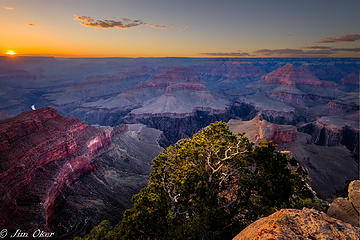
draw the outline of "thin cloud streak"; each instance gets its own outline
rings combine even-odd
[[[260,49],[253,52],[256,54],[268,56],[275,56],[282,55],[280,56],[286,55],[290,56],[297,55],[326,55],[334,53],[330,50],[325,49],[313,50],[294,49],[290,49],[286,48],[288,49]]]
[[[201,55],[214,56],[238,56],[236,57],[241,56],[250,56],[250,54],[245,52],[210,52],[206,53],[200,53]]]
[[[296,57],[306,57],[313,56],[324,57],[333,55],[339,53],[343,52],[358,53],[360,52],[360,48],[336,48],[324,46],[305,46],[305,47],[298,49],[287,48],[283,49],[260,49],[250,52],[252,53],[245,52],[241,52],[241,50],[234,52],[209,52],[199,53],[203,55],[218,57],[242,57],[253,56],[251,57],[263,56]]]
[[[163,25],[156,25],[150,24],[146,24],[144,25],[148,26],[152,28],[165,29],[167,28],[167,26]]]
[[[314,45],[316,46],[306,46],[303,48],[308,49],[333,49],[331,47],[325,46],[320,46]]]
[[[313,46],[306,46],[305,49],[288,49],[290,48],[284,49],[260,49],[252,52],[256,55],[271,56],[324,56],[330,56],[340,52],[360,53],[360,48],[335,48],[331,47]],[[305,50],[307,49],[312,49],[310,50]]]
[[[15,8],[8,6],[4,6],[2,7],[6,10],[14,10]]]
[[[360,48],[334,48],[331,50],[335,51],[339,51],[350,52],[357,52],[355,53],[360,52]]]
[[[355,41],[360,40],[360,34],[348,34],[338,37],[330,37],[320,40],[314,43],[326,43],[343,42],[351,42]]]

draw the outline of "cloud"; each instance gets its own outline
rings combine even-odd
[[[302,55],[300,56],[309,55],[325,55],[334,53],[331,50],[327,49],[310,50],[296,49],[290,49],[286,48],[288,49],[260,49],[253,52],[256,54],[268,56],[295,56]]]
[[[32,27],[36,25],[31,23],[29,24],[27,24],[27,25]]]
[[[172,27],[175,31],[176,30],[180,32],[183,32],[187,30],[188,30],[189,27],[188,26],[180,27],[176,25],[171,25],[171,29]]]
[[[290,57],[294,57],[319,56],[327,56],[335,54],[339,52],[345,52],[358,53],[360,52],[360,48],[335,48],[331,47],[315,46],[306,46],[305,49],[288,49],[290,48],[284,49],[260,49],[253,52],[253,53],[257,55],[270,56],[279,56]],[[311,49],[312,50],[307,50],[307,49]]]
[[[326,43],[343,42],[351,42],[355,41],[360,40],[360,34],[348,34],[338,37],[329,37],[318,41],[315,43]]]
[[[14,10],[14,8],[9,6],[4,6],[2,7],[6,10]]]
[[[158,25],[148,24],[144,24],[147,26],[154,28],[162,29],[166,29],[167,27],[168,26],[162,25]]]
[[[344,51],[349,52],[359,52],[360,50],[360,48],[337,48],[325,46],[306,46],[303,48],[310,49],[323,49],[330,50],[334,52]]]
[[[159,25],[147,23],[142,20],[133,20],[126,18],[121,18],[121,20],[97,20],[91,17],[87,16],[79,16],[75,14],[74,15],[74,20],[78,20],[80,24],[89,27],[107,29],[115,28],[122,29],[126,29],[141,26],[147,26],[152,28],[161,29],[165,29],[168,27],[165,25]]]
[[[320,46],[314,45],[316,46],[306,46],[303,48],[308,49],[333,49],[331,47],[325,46]]]
[[[232,56],[236,57],[243,56],[250,56],[250,54],[245,52],[209,52],[205,53],[200,53],[201,55],[214,56]]]
[[[326,57],[333,56],[340,53],[351,53],[356,54],[360,53],[360,48],[337,48],[325,46],[319,46],[313,45],[315,46],[307,46],[300,48],[295,48],[273,49],[260,49],[250,52],[243,52],[240,50],[232,52],[209,52],[199,53],[203,55],[218,57],[244,57],[248,56],[255,57],[263,56],[272,57]]]
[[[88,16],[78,16],[74,13],[74,19],[80,21],[80,25],[81,24],[88,27],[100,28],[107,29],[112,28],[125,29],[138,26],[143,25],[146,23],[141,20],[131,20],[127,18],[123,18],[120,20],[96,20]]]
[[[334,48],[331,50],[335,51],[339,51],[350,52],[357,52],[355,53],[360,52],[360,48]]]

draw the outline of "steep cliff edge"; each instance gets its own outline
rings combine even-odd
[[[233,240],[248,240],[263,239],[282,240],[293,239],[297,240],[306,239],[316,239],[320,240],[331,239],[341,239],[358,240],[360,237],[360,228],[355,227],[350,224],[341,221],[328,216],[324,213],[311,209],[305,209],[301,210],[289,209],[282,209],[267,217],[258,220],[247,227],[236,236]]]
[[[332,146],[343,145],[347,147],[354,155],[359,155],[359,129],[356,123],[352,125],[356,126],[347,125],[344,119],[339,125],[330,118],[323,117],[314,122],[306,124],[300,127],[299,131],[306,133],[312,136],[312,141],[316,144],[322,146]]]
[[[144,186],[151,167],[151,161],[162,149],[158,143],[162,133],[158,130],[150,129],[142,125],[122,125],[114,128],[110,127],[98,127],[88,126],[80,120],[61,117],[56,110],[51,108],[44,108],[34,111],[26,112],[12,118],[0,121],[0,224],[7,227],[9,231],[18,229],[33,231],[39,228],[55,232],[55,238],[66,238],[85,232],[104,218],[112,220],[121,217],[123,211],[131,205],[130,200],[131,196]]]

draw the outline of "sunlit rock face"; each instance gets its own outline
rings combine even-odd
[[[244,240],[267,239],[280,239],[278,240],[293,239],[297,240],[304,239],[343,239],[356,240],[360,238],[360,229],[342,221],[328,216],[324,213],[311,209],[304,208],[303,210],[287,209],[282,209],[267,217],[261,218],[247,227],[236,236],[233,240]]]
[[[162,149],[158,143],[162,136],[160,131],[148,128],[143,125],[121,125],[117,127],[92,127],[76,119],[64,118],[53,108],[45,108],[34,111],[26,112],[12,118],[0,121],[0,203],[0,224],[11,230],[21,229],[30,231],[39,228],[55,232],[56,238],[62,238],[84,233],[104,218],[116,221],[121,218],[122,212],[131,205],[130,198],[135,193],[146,183],[147,176],[150,170],[152,160]]]
[[[354,180],[349,184],[348,191],[348,196],[344,198],[342,197],[337,198],[331,203],[327,213],[330,216],[351,224],[354,226],[360,227],[360,180]]]
[[[285,144],[294,144],[297,139],[297,130],[295,126],[287,125],[281,125],[270,123],[263,119],[261,115],[257,115],[256,117],[249,121],[244,121],[231,119],[228,123],[229,127],[232,132],[237,133],[245,132],[247,137],[253,142],[257,142],[263,140],[272,141],[276,144],[282,145]]]

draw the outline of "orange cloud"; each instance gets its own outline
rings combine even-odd
[[[27,25],[32,27],[36,25],[31,23],[29,24],[27,24]]]
[[[168,26],[162,25],[158,25],[148,24],[144,24],[147,26],[154,28],[162,29],[166,29],[167,27]]]
[[[14,8],[9,6],[4,6],[3,8],[6,10],[14,10]]]

